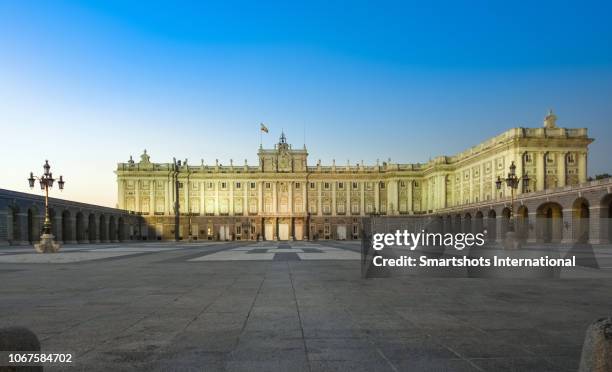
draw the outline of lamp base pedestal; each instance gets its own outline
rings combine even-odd
[[[38,253],[56,253],[60,250],[61,244],[55,242],[53,234],[42,234],[40,242],[34,245],[35,249]]]
[[[517,250],[521,248],[521,242],[518,238],[516,232],[512,231],[506,232],[506,236],[503,242],[503,246],[505,250]]]

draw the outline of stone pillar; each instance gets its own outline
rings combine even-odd
[[[262,215],[264,211],[263,208],[263,189],[264,185],[263,181],[260,181],[256,184],[258,185],[258,214]],[[262,230],[264,227],[262,223],[262,225]],[[262,236],[263,234],[263,229],[262,231]]]
[[[504,217],[502,213],[499,213],[496,217],[496,235],[495,239],[497,242],[501,242],[505,239],[504,222]]]
[[[479,170],[480,176],[480,184],[479,201],[481,201],[481,202],[485,200],[485,193],[484,188],[485,190],[485,167],[483,163],[481,163],[480,166]],[[450,195],[454,195],[454,191],[450,193],[452,194]],[[450,174],[449,177],[451,176]]]
[[[288,184],[288,213],[291,215],[293,211],[293,191],[294,183],[293,181],[289,181]]]
[[[171,202],[171,197],[170,193],[171,187],[171,180],[169,180],[164,184],[165,198],[165,207],[164,214],[167,215],[172,215],[173,213]]]
[[[518,187],[516,191],[516,195],[519,195],[523,193],[523,191],[522,180],[520,179],[523,175],[523,152],[518,152],[518,155],[516,161],[515,159],[516,171],[516,176],[519,177],[519,183]]]
[[[331,183],[332,195],[331,210],[331,214],[332,216],[336,216],[337,215],[336,206],[336,180],[333,180]]]
[[[235,215],[234,210],[234,181],[232,180],[228,180],[229,194],[229,214],[230,216],[234,216]]]
[[[375,212],[380,213],[380,194],[379,196],[380,190],[379,192],[380,185],[380,181],[376,179],[374,189],[374,194],[375,198],[374,205]]]
[[[185,183],[184,181],[183,185],[184,193],[184,197],[185,203],[183,211],[185,213],[189,213],[191,212],[190,197],[190,187],[191,183],[189,178],[187,178]]]
[[[277,195],[277,182],[273,182],[272,185],[272,203],[273,205],[272,210],[274,214],[277,214],[278,213],[278,209],[277,200],[278,200]],[[275,234],[276,240],[278,240],[276,233]],[[275,219],[275,227],[277,223],[277,222]]]
[[[249,195],[248,189],[250,185],[250,182],[246,181],[244,182],[243,183],[243,214],[244,216],[248,216],[248,205],[249,207],[248,200],[248,193]],[[250,237],[251,232],[249,231],[248,233]]]
[[[447,207],[448,205],[446,197],[447,192],[446,191],[446,183],[447,175],[443,175],[439,178],[441,183],[439,187],[440,187],[440,203],[439,208],[443,209]],[[473,190],[473,184],[470,189]]]
[[[214,214],[215,216],[219,216],[219,191],[220,185],[219,181],[215,181],[214,186],[215,184],[215,190],[214,209]]]
[[[527,243],[536,243],[537,240],[538,230],[537,212],[533,211],[528,213],[528,217],[527,236]]]
[[[558,153],[557,154],[557,181],[558,179],[557,186],[560,187],[564,187],[566,184],[566,152],[560,152]]]
[[[318,187],[317,210],[317,215],[320,216],[322,215],[322,182],[318,182]]]
[[[67,236],[63,236],[63,240],[64,244],[75,244],[77,243],[76,238],[76,216],[72,214],[70,214],[70,216],[67,221],[63,222],[69,226],[68,230],[68,234]]]
[[[574,219],[574,212],[572,208],[567,208],[562,210],[562,227],[561,225],[562,233],[562,238],[561,243],[564,244],[574,243],[576,241],[576,237],[574,235],[574,229],[576,225]],[[553,221],[553,242],[557,238],[555,230],[555,224]]]
[[[545,153],[540,151],[536,153],[536,191],[539,191],[544,190],[545,186],[545,163],[544,159]]]
[[[118,208],[121,209],[125,209],[125,182],[122,178],[117,180],[118,184]]]
[[[414,210],[413,209],[413,192],[414,182],[413,180],[409,180],[408,183],[407,188],[408,186],[407,195],[408,200],[407,203],[407,208],[410,214],[413,214]]]
[[[578,167],[579,179],[579,183],[583,183],[587,181],[587,154],[586,152],[582,152],[578,154]]]
[[[302,189],[302,201],[303,207],[302,212],[307,214],[308,213],[308,209],[307,200],[308,200],[307,195],[307,188],[309,187],[308,182],[304,182],[304,185]],[[304,235],[306,235],[306,228],[305,226],[303,227]]]
[[[278,231],[279,230],[278,225],[279,221],[278,217],[274,217],[273,232],[274,240],[277,241],[279,240]]]
[[[140,190],[140,180],[138,179],[136,179],[134,183],[135,187],[135,208],[137,213],[139,213],[143,210],[141,209]]]
[[[361,216],[365,216],[365,182],[360,182],[362,183],[359,183],[361,189],[360,190],[360,214]]]
[[[347,216],[352,214],[351,207],[351,194],[352,182],[345,182],[346,192],[346,207],[345,205],[346,214]]]
[[[607,212],[607,208],[600,206],[591,206],[589,209],[589,243],[594,244],[609,244],[609,237],[608,232],[609,226],[609,222],[607,218],[602,218],[602,213]]]
[[[202,181],[199,185],[200,189],[200,204],[199,213],[200,215],[204,215],[206,214],[205,197],[206,197],[205,192],[206,182]]]

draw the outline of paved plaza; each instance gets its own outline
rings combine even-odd
[[[455,270],[447,276],[411,274],[387,278],[361,279],[359,242],[318,242],[215,242],[181,243],[159,242],[65,246],[60,254],[36,255],[30,247],[0,247],[0,326],[22,325],[37,333],[44,351],[74,353],[74,367],[52,366],[44,370],[125,371],[129,370],[158,371],[413,371],[576,371],[585,330],[594,319],[610,315],[612,307],[612,255],[603,247],[599,269],[581,267],[562,274],[560,279],[523,280],[517,279],[472,279]]]

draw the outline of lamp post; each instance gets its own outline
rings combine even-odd
[[[518,248],[518,241],[516,238],[514,228],[514,220],[515,218],[514,207],[515,189],[516,191],[521,184],[524,190],[528,187],[530,179],[526,171],[524,175],[516,176],[516,166],[512,160],[507,177],[504,179],[498,176],[496,183],[497,190],[501,190],[504,182],[505,182],[506,186],[510,188],[511,192],[511,203],[509,223],[509,227],[506,239],[506,248],[510,245],[514,248]]]
[[[45,220],[44,220],[40,243],[35,244],[36,251],[40,253],[54,253],[60,250],[60,244],[53,241],[54,237],[52,234],[52,225],[49,214],[49,206],[48,202],[49,188],[53,187],[55,181],[50,170],[50,166],[47,159],[43,165],[44,173],[39,177],[34,175],[31,171],[28,180],[31,190],[35,185],[35,181],[38,179],[41,189],[45,191]],[[65,182],[61,175],[57,183],[58,183],[59,189],[63,190]]]

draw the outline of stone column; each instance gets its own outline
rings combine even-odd
[[[170,191],[171,191],[172,182],[173,181],[169,180],[165,183],[164,187],[165,193],[165,207],[164,214],[167,215],[171,215],[173,214],[173,210],[172,208]]]
[[[249,204],[248,203],[248,193],[249,193],[248,189],[250,185],[250,182],[247,181],[243,183],[243,214],[244,216],[248,216],[249,213],[248,208]],[[250,237],[251,232],[249,231],[248,233]]]
[[[376,212],[379,213],[380,211],[380,201],[379,203],[380,198],[379,191],[380,185],[380,181],[376,180],[375,182],[374,193],[375,198],[374,207]]]
[[[409,180],[408,183],[407,187],[408,187],[407,193],[408,203],[407,207],[410,214],[413,214],[414,210],[413,209],[413,192],[414,182],[413,180]]]
[[[215,216],[219,216],[219,192],[220,184],[218,180],[214,182],[215,187],[215,191],[214,210],[214,214]]]
[[[440,187],[440,205],[437,207],[442,209],[447,207],[448,206],[446,196],[446,180],[447,176],[443,174],[440,178]],[[470,189],[473,190],[473,184]]]
[[[479,172],[480,174],[480,188],[479,199],[481,202],[485,200],[485,190],[484,192],[485,186],[485,168],[484,163],[481,163]],[[454,192],[451,192],[451,195],[454,195]]]
[[[191,181],[189,180],[188,182],[184,182],[183,184],[184,194],[185,205],[183,211],[185,213],[190,213],[190,189]]]
[[[309,187],[308,182],[304,182],[304,185],[302,189],[302,203],[303,207],[302,212],[303,212],[307,214],[308,213],[307,196],[307,188]],[[306,227],[304,225],[303,229],[305,237],[306,235]],[[304,223],[306,222],[305,220]]]
[[[557,186],[562,187],[566,186],[566,152],[561,152],[557,153],[557,179],[558,181]]]
[[[599,206],[591,206],[589,209],[589,243],[594,244],[609,244],[608,231],[609,223],[607,218],[601,219],[602,211],[607,212],[607,208]]]
[[[125,209],[125,182],[122,178],[117,180],[118,184],[118,208],[121,209]]]
[[[516,195],[519,195],[523,193],[522,180],[520,179],[523,175],[523,152],[518,152],[518,155],[516,161],[515,159],[516,171],[516,175],[519,179],[519,182],[518,187],[516,190]]]
[[[142,211],[141,207],[140,192],[140,180],[138,179],[136,179],[134,183],[135,187],[135,208],[137,213],[143,212]]]
[[[351,194],[352,182],[345,182],[346,190],[346,204],[345,208],[347,216],[352,214],[351,207]]]
[[[263,181],[259,181],[258,183],[257,181],[258,191],[258,214],[262,215],[264,211],[263,208],[263,189],[264,185]],[[262,230],[263,228],[263,222],[262,224]]]
[[[323,183],[322,182],[318,182],[318,188],[317,193],[318,191],[317,208],[317,215],[320,216],[322,215],[322,187]]]
[[[586,152],[582,152],[578,154],[578,167],[579,179],[579,183],[583,183],[587,181],[587,154]]]
[[[199,212],[200,215],[204,215],[206,214],[205,198],[206,197],[205,192],[206,183],[205,181],[201,181],[199,184],[200,190],[200,205]]]
[[[495,240],[498,242],[503,242],[504,238],[505,238],[504,225],[504,217],[502,213],[498,213],[500,214],[496,216],[496,236]]]
[[[274,214],[277,214],[278,213],[278,209],[277,200],[278,200],[277,195],[277,182],[273,182],[272,185],[272,202],[273,206],[272,210]],[[277,233],[276,232],[275,235],[277,241],[278,239]],[[276,220],[275,224],[275,226],[277,222]]]
[[[155,197],[155,187],[156,185],[155,180],[150,180],[149,185],[150,188],[149,193],[149,215],[154,215],[155,213],[156,206]]]
[[[64,244],[75,244],[77,243],[76,238],[76,216],[71,213],[69,218],[68,219],[68,220],[64,222],[69,226],[68,230],[68,236],[63,236],[63,240]]]
[[[527,243],[536,243],[537,241],[538,224],[537,217],[537,213],[538,212],[534,211],[528,213],[528,219],[527,224],[528,222],[527,231]]]
[[[360,190],[360,214],[361,216],[365,216],[365,187],[366,183],[364,182],[360,182],[362,183],[359,183],[361,189]]]
[[[294,183],[293,181],[289,181],[288,184],[288,213],[291,215],[293,212],[293,191]]]
[[[539,191],[544,190],[545,186],[545,164],[544,157],[545,153],[540,151],[536,153],[536,191]]]
[[[562,238],[561,243],[564,244],[574,243],[576,241],[576,237],[574,235],[574,229],[577,224],[575,223],[574,218],[574,212],[572,208],[567,208],[562,210],[562,227],[561,225],[562,233]],[[553,240],[558,237],[555,234],[555,227],[553,222]]]
[[[332,216],[336,216],[337,215],[336,206],[336,180],[333,180],[331,183],[332,193],[332,197],[331,214]]]
[[[234,216],[235,215],[234,210],[234,181],[232,180],[230,180],[226,182],[228,182],[229,192],[229,214],[230,216]]]

